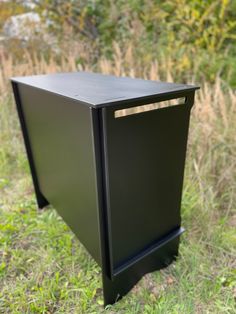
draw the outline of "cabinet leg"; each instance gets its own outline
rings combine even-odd
[[[38,209],[41,210],[48,205],[49,205],[49,202],[47,200],[41,193],[38,189],[35,189],[36,198],[38,206]]]

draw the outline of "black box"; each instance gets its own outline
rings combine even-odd
[[[112,304],[129,291],[132,287],[144,274],[164,267],[174,260],[178,253],[179,236],[182,232],[180,211],[185,159],[190,113],[194,100],[195,86],[167,83],[81,72],[12,78],[12,84],[39,208],[51,203],[101,267],[103,276],[104,304]],[[170,104],[170,100],[175,101],[177,105]]]

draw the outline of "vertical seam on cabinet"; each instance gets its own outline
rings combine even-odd
[[[96,173],[97,189],[98,213],[99,217],[100,241],[101,254],[102,262],[102,269],[108,277],[112,278],[112,271],[111,254],[109,236],[108,227],[107,194],[106,180],[105,175],[104,142],[104,135],[102,119],[102,109],[98,109],[90,108],[91,111],[93,124],[92,125],[92,133],[94,145],[94,153]]]

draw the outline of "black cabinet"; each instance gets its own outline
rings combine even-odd
[[[180,211],[184,169],[190,112],[194,101],[196,86],[150,81],[82,72],[77,72],[12,78],[12,84],[30,166],[39,208],[51,203],[97,262],[102,268],[105,305],[113,303],[130,290],[135,283],[146,273],[164,267],[174,260],[178,252],[179,237],[182,232]]]

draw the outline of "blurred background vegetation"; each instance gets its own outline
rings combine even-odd
[[[110,313],[186,314],[191,313],[235,313],[236,285],[236,150],[235,132],[236,114],[236,0],[230,0],[86,0],[75,1],[49,0],[21,0],[9,1],[0,1],[0,281],[0,313],[102,313],[102,293],[99,281],[99,269],[52,208],[36,213],[36,205],[22,138],[9,81],[12,76],[84,70],[156,80],[196,83],[202,88],[196,93],[196,100],[192,111],[182,206],[183,224],[188,231],[182,237],[180,248],[180,259],[165,270],[148,275],[121,301],[106,311]]]
[[[34,12],[39,15],[41,22],[41,27],[35,27],[35,34],[26,42],[19,42],[19,38],[9,38],[4,42],[6,53],[13,52],[15,63],[22,59],[22,49],[19,50],[19,45],[26,50],[30,48],[30,53],[42,56],[47,60],[53,55],[59,56],[74,53],[76,60],[76,64],[83,65],[89,64],[96,68],[98,61],[103,57],[113,62],[116,57],[115,53],[118,45],[121,55],[132,52],[135,65],[144,68],[153,61],[168,63],[175,80],[183,81],[194,79],[198,81],[204,78],[213,83],[216,76],[220,76],[230,86],[236,87],[236,0],[230,0],[147,0],[83,0],[77,1],[71,0],[67,1],[55,0],[33,0],[31,1],[6,1],[0,3],[0,26],[2,30],[7,20],[13,15],[29,12]],[[45,36],[46,31],[51,36]]]

